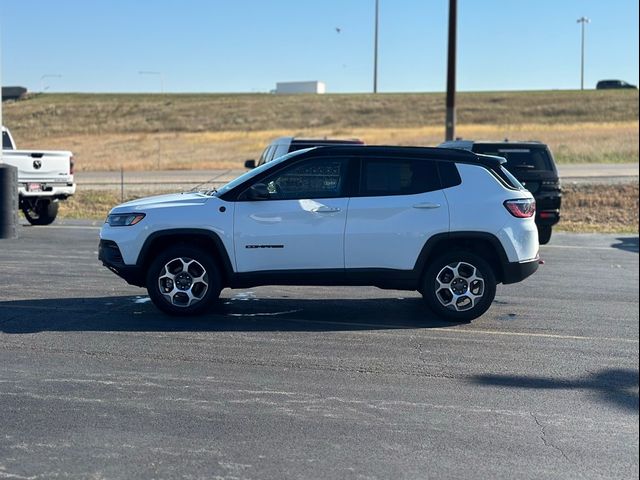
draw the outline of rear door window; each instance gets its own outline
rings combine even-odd
[[[440,190],[440,181],[436,162],[422,159],[380,158],[364,158],[362,162],[360,185],[359,191],[361,196],[408,195]]]

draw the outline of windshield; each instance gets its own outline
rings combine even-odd
[[[490,144],[475,144],[472,150],[476,153],[504,157],[507,161],[505,167],[510,170],[552,170],[551,163],[548,152],[545,147],[523,146],[492,145]]]
[[[13,146],[9,137],[8,133],[6,131],[2,131],[2,149],[9,150],[13,149]]]
[[[226,184],[219,189],[214,194],[219,197],[241,184],[265,171],[270,169],[292,157],[300,155],[313,149],[308,147],[307,149],[295,151],[282,156],[269,162],[263,164],[245,173]]]

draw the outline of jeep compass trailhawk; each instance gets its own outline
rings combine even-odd
[[[166,313],[181,315],[203,313],[226,287],[241,288],[262,285],[369,285],[384,288],[420,291],[433,311],[447,320],[468,321],[482,315],[493,302],[497,284],[519,282],[538,269],[538,237],[535,221],[535,199],[502,165],[505,159],[451,149],[414,147],[336,146],[299,150],[257,167],[215,191],[158,196],[128,202],[112,209],[101,231],[99,257],[106,266],[132,284],[146,287],[153,303]]]

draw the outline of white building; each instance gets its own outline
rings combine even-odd
[[[325,83],[320,81],[304,81],[300,82],[280,82],[276,83],[276,87],[275,94],[324,94],[326,89]]]

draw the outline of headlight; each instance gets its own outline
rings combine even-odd
[[[134,225],[140,222],[145,216],[145,214],[139,213],[130,213],[126,214],[110,214],[107,218],[106,223],[113,227],[125,226],[129,226]]]

